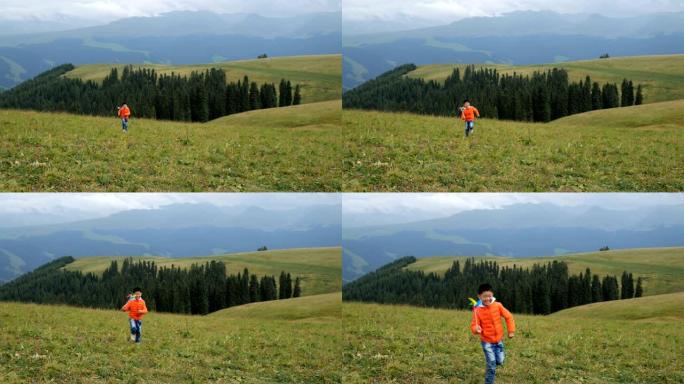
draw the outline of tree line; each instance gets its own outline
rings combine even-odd
[[[100,275],[67,270],[61,268],[74,261],[74,257],[66,256],[53,261],[0,286],[0,300],[71,305],[108,309],[121,307],[134,287],[140,287],[148,308],[153,311],[190,314],[206,314],[225,308],[254,302],[276,300],[302,296],[300,277],[293,279],[291,274],[282,271],[280,277],[250,274],[247,268],[236,274],[227,274],[226,264],[219,261],[211,261],[204,264],[193,264],[188,268],[158,266],[152,261],[135,261],[130,258],[124,259],[120,265],[116,260]]]
[[[442,82],[404,76],[417,68],[413,63],[397,67],[343,94],[343,107],[387,111],[399,111],[442,116],[457,116],[464,99],[469,99],[478,109],[483,117],[524,121],[546,122],[573,114],[602,109],[643,104],[643,87],[625,79],[619,88],[615,83],[598,84],[588,76],[578,82],[569,82],[567,70],[554,68],[545,72],[535,71],[531,76],[516,73],[503,75],[493,68],[476,68],[472,65],[464,68],[463,75],[458,67]]]
[[[277,87],[272,83],[257,84],[246,76],[236,82],[227,82],[225,70],[212,68],[203,72],[193,71],[188,77],[177,74],[159,74],[153,69],[125,67],[120,72],[115,66],[100,84],[90,80],[84,81],[78,78],[70,78],[62,75],[74,69],[73,64],[65,64],[45,72],[7,91],[0,93],[0,107],[46,111],[61,111],[73,113],[106,116],[116,115],[117,109],[124,102],[128,104],[134,117],[181,121],[205,122],[223,116],[246,111],[300,104],[302,100],[300,84],[293,85],[289,80],[282,79]]]
[[[379,269],[343,286],[343,299],[349,301],[373,302],[391,304],[405,304],[428,307],[459,309],[471,308],[467,297],[476,297],[478,285],[487,282],[493,286],[494,296],[510,310],[518,313],[547,314],[575,306],[598,302],[639,297],[643,295],[642,281],[639,277],[635,283],[632,273],[623,272],[619,284],[617,277],[608,275],[601,277],[595,274],[588,268],[583,272],[571,275],[565,262],[553,261],[546,264],[535,264],[530,268],[500,266],[494,261],[476,261],[472,258],[466,259],[462,265],[458,260],[442,275],[411,270],[403,268],[417,261],[415,257],[409,256],[398,259]]]

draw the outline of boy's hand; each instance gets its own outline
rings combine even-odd
[[[481,334],[482,330],[480,326],[478,325],[476,325],[476,329],[475,327],[476,333]]]
[[[513,338],[515,336],[514,332],[509,332],[508,335],[509,338]]]

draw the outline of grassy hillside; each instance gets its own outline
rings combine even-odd
[[[0,307],[0,358],[3,368],[0,372],[0,383],[45,382],[95,383],[124,382],[160,382],[167,383],[190,382],[267,383],[340,383],[341,332],[338,300],[334,294],[281,301],[273,308],[268,307],[276,302],[259,303],[260,311],[250,311],[248,316],[233,316],[231,311],[224,311],[207,316],[191,316],[151,313],[143,319],[143,343],[135,346],[127,340],[129,331],[126,314],[109,310],[95,310],[61,306],[3,303]],[[320,306],[320,312],[306,312],[309,306]],[[305,308],[300,314],[298,307]]]
[[[341,316],[341,311],[342,297],[340,292],[309,296],[271,302],[260,302],[232,307],[213,313],[208,316],[218,317],[235,320],[252,319],[256,318],[261,319],[302,321],[320,321],[325,322],[335,320],[339,320]]]
[[[634,320],[647,321],[680,322],[684,320],[684,292],[676,292],[678,293],[663,294],[652,297],[645,297],[623,300],[619,300],[601,303],[595,303],[571,308],[551,314],[552,318],[558,317],[567,318],[586,318],[612,320]]]
[[[522,258],[486,257],[486,259],[494,260],[502,266],[516,266],[530,267],[536,263],[546,263],[555,260],[567,262],[570,273],[582,273],[586,268],[590,268],[593,274],[603,276],[607,274],[619,276],[625,270],[643,278],[644,296],[676,292],[684,292],[684,248],[644,248],[572,254],[562,256]],[[463,261],[468,257],[456,256],[440,256],[436,257],[421,258],[406,268],[430,272],[443,273],[457,260]]]
[[[664,299],[675,303],[663,308],[656,298],[650,299],[634,300],[634,310],[644,312],[649,307],[659,311],[658,317],[629,321],[623,318],[595,317],[596,309],[582,314],[558,313],[551,316],[534,316],[516,315],[516,337],[505,341],[506,359],[504,366],[497,370],[497,382],[506,383],[659,383],[679,383],[684,381],[684,360],[664,356],[680,356],[684,337],[676,325],[684,320],[680,309],[684,304],[684,295]],[[342,307],[344,340],[344,383],[386,382],[407,383],[481,383],[484,375],[484,359],[479,339],[469,333],[470,312],[372,304],[344,303]],[[661,326],[662,319],[667,319],[670,326]],[[597,307],[614,303],[598,303]]]
[[[341,83],[342,61],[341,55],[323,55],[280,57],[262,59],[221,62],[197,65],[164,65],[156,64],[134,65],[135,68],[152,68],[161,74],[169,74],[173,72],[183,75],[189,75],[193,71],[204,71],[210,68],[221,68],[225,70],[227,75],[227,81],[236,81],[247,75],[251,81],[255,81],[260,84],[264,82],[278,83],[284,78],[302,86],[302,103],[309,103],[330,100],[336,100],[341,98]],[[124,64],[89,64],[80,66],[64,75],[71,78],[79,78],[86,80],[102,81],[114,66],[118,68],[120,74]]]
[[[343,190],[348,191],[669,191],[684,191],[684,100],[576,114],[547,124],[480,119],[475,126],[474,136],[465,140],[462,121],[453,118],[435,117],[410,114],[343,110]]]
[[[480,65],[486,67],[495,68],[502,73],[515,73],[530,74],[535,71],[543,71],[553,68],[562,68],[567,70],[571,81],[578,81],[588,75],[594,80],[601,84],[608,82],[619,84],[625,78],[632,80],[636,83],[644,86],[645,103],[684,99],[684,55],[660,55],[656,56],[639,56],[602,59],[521,66],[501,65]],[[454,68],[460,67],[461,71],[467,65],[439,64],[421,66],[416,70],[408,74],[408,76],[430,80],[442,81],[451,74]]]
[[[278,276],[283,270],[301,278],[302,295],[306,296],[337,292],[341,291],[341,248],[336,247],[332,248],[313,248],[293,249],[229,254],[216,256],[184,258],[142,257],[136,257],[135,260],[153,260],[157,266],[172,266],[188,268],[192,263],[204,263],[212,260],[221,261],[226,264],[228,273],[234,274],[248,267],[250,272],[260,276],[265,274]],[[102,273],[110,264],[112,260],[122,260],[126,257],[110,256],[80,258],[64,267],[69,270],[80,270],[84,272]]]
[[[0,190],[7,191],[305,191],[336,191],[340,189],[341,172],[339,168],[341,147],[339,135],[341,104],[338,100],[232,115],[205,124],[136,119],[131,120],[128,134],[122,134],[118,119],[30,111],[0,110],[0,129],[4,133],[0,147]]]

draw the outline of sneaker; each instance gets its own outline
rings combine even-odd
[[[134,342],[136,341],[136,337],[135,335],[131,335],[130,338],[131,341]]]

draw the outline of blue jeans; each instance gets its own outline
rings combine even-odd
[[[473,131],[474,127],[474,121],[466,121],[465,124],[465,135],[468,136]]]
[[[497,366],[502,365],[504,361],[505,356],[504,351],[504,345],[502,341],[497,343],[493,343],[481,342],[485,357],[486,363],[485,384],[494,384],[495,377],[496,371]]]
[[[135,342],[140,344],[141,340],[141,331],[142,321],[140,320],[129,319],[130,325],[131,331],[131,335],[135,335]]]
[[[127,131],[128,129],[128,119],[126,118],[122,118],[121,122],[122,124],[122,130]]]

